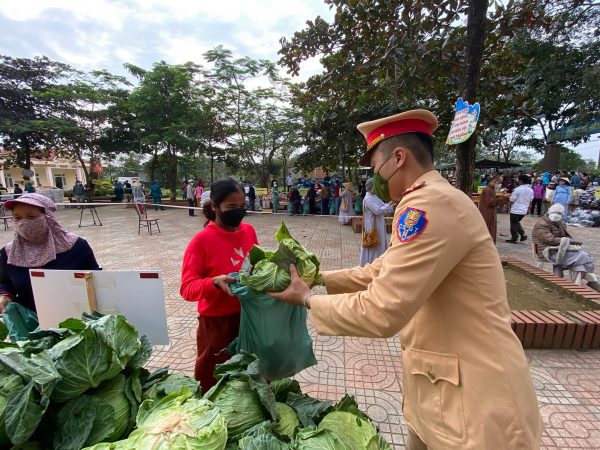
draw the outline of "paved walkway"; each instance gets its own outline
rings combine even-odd
[[[202,228],[202,219],[189,217],[185,210],[169,210],[150,213],[160,219],[162,233],[150,236],[145,232],[137,235],[137,216],[133,210],[120,205],[98,209],[103,227],[78,228],[79,211],[72,209],[57,211],[57,217],[63,226],[89,241],[101,266],[106,269],[162,269],[170,337],[170,345],[156,347],[149,366],[158,368],[166,365],[191,376],[196,352],[195,336],[196,318],[195,305],[182,300],[179,294],[180,272],[183,251],[194,234]],[[397,339],[372,339],[317,336],[309,317],[309,328],[315,342],[315,353],[319,363],[296,376],[305,392],[318,398],[337,400],[347,392],[356,396],[361,406],[379,425],[384,436],[396,450],[403,449],[406,431],[401,410],[402,399],[400,345]],[[542,448],[547,450],[600,448],[600,351],[581,352],[570,350],[526,350],[546,428]],[[350,227],[341,226],[334,217],[290,217],[282,214],[277,217],[270,215],[252,215],[246,220],[255,226],[261,246],[275,246],[274,234],[283,218],[295,238],[316,253],[324,270],[352,267],[359,262],[360,234],[354,234]],[[568,227],[574,237],[583,239],[585,250],[591,252],[597,262],[600,258],[600,230]],[[499,236],[499,253],[531,262],[531,242],[515,245],[502,242],[508,237]],[[508,235],[508,215],[500,215],[498,233]],[[11,241],[13,232],[0,232],[0,246]],[[529,235],[535,220],[528,217],[522,222]]]

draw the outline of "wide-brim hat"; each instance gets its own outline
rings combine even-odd
[[[351,182],[345,182],[347,183],[343,183],[342,186],[347,189],[352,190],[353,190],[353,183]]]
[[[7,209],[12,210],[16,204],[25,204],[35,206],[44,210],[45,211],[56,211],[56,205],[52,200],[45,196],[40,194],[34,193],[29,193],[22,195],[16,199],[9,200],[3,205]]]
[[[568,182],[566,183],[570,185],[570,180],[568,178],[564,177],[558,179],[561,180]]]
[[[134,188],[135,187],[139,187],[142,186],[142,183],[139,181],[137,181],[133,183]]]
[[[385,118],[359,124],[357,128],[364,136],[367,142],[367,151],[361,158],[359,162],[362,166],[369,166],[372,151],[379,143],[388,138],[397,135],[415,132],[420,132],[431,136],[438,126],[438,121],[435,115],[429,111],[420,109],[416,110],[408,111]]]

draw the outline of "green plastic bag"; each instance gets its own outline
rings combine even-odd
[[[356,215],[362,215],[362,198],[359,194],[356,198],[356,201],[354,207],[354,211]]]
[[[288,205],[287,212],[289,216],[293,215],[293,205],[291,201],[290,202]]]
[[[229,354],[236,354],[242,350],[255,355],[260,359],[262,376],[270,381],[277,380],[295,375],[306,368],[318,364],[313,352],[312,341],[307,329],[305,308],[286,304],[267,295],[254,293],[250,287],[242,286],[239,282],[230,285],[233,294],[237,296],[241,305],[241,314],[239,334],[236,342],[228,347]],[[232,277],[239,278],[239,273],[231,273]]]
[[[329,215],[336,215],[336,211],[335,200],[332,196],[330,199],[329,211]]]
[[[311,213],[310,212],[309,202],[307,198],[304,202],[303,209],[303,215],[307,215]]]
[[[39,331],[39,324],[37,314],[33,311],[16,302],[11,302],[6,305],[6,313],[2,313],[3,320],[8,329],[8,336],[13,344],[14,343],[27,340],[27,337],[30,332]]]

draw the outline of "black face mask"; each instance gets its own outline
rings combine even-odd
[[[231,227],[238,227],[243,220],[246,214],[246,208],[237,208],[232,210],[222,211],[218,211],[219,216],[224,224]]]

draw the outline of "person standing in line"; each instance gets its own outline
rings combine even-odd
[[[372,264],[375,260],[384,254],[388,247],[385,219],[384,215],[394,213],[396,204],[393,201],[389,203],[385,203],[375,195],[372,189],[372,178],[366,181],[365,188],[365,199],[363,205],[363,234],[360,257],[360,266],[364,267],[368,264]],[[365,236],[371,236],[375,239],[379,240],[379,244],[375,246],[364,247],[373,243],[366,241]]]
[[[546,189],[543,183],[543,178],[539,177],[534,181],[532,188],[534,193],[534,195],[531,210],[531,215],[533,216],[535,212],[536,206],[538,213],[538,217],[541,217],[542,213],[542,207],[546,192]]]
[[[293,185],[293,178],[291,173],[289,173],[286,179],[287,192],[289,193]]]
[[[510,325],[511,318],[501,260],[483,220],[469,197],[457,189],[451,189],[434,167],[432,131],[437,127],[437,119],[429,111],[417,110],[358,125],[369,145],[359,164],[374,169],[373,191],[384,202],[401,201],[396,210],[391,245],[381,257],[367,266],[322,273],[327,295],[314,294],[298,275],[294,265],[290,266],[291,283],[285,291],[268,295],[292,305],[311,309],[316,331],[319,335],[390,338],[400,332],[403,386],[403,418],[408,427],[406,441],[406,450],[539,450],[544,426],[526,357],[520,342]]]
[[[126,198],[127,196],[127,201],[128,203],[131,202],[132,196],[132,186],[128,180],[125,180],[124,187],[124,191]]]
[[[308,191],[309,213],[309,214],[313,215],[316,214],[315,204],[316,200],[316,192],[315,185],[311,183],[311,184]]]
[[[161,204],[161,211],[164,211],[164,207],[162,205],[162,191],[160,186],[157,180],[154,180],[150,191],[153,198],[154,210],[157,211],[158,209],[157,204]]]
[[[561,175],[561,173],[560,171],[556,171],[554,175],[551,179],[551,182],[557,184],[559,179]]]
[[[256,207],[255,204],[256,200],[256,196],[255,189],[251,181],[249,181],[248,184],[248,196],[250,204],[250,211],[255,211]]]
[[[530,205],[534,194],[532,189],[528,186],[529,182],[529,177],[526,175],[519,175],[517,182],[518,186],[513,190],[508,204],[511,208],[510,213],[510,223],[511,239],[505,240],[509,243],[517,243],[520,235],[520,241],[525,241],[527,237],[520,223],[524,216],[525,217],[530,209]]]
[[[180,187],[181,194],[184,201],[187,200],[187,189],[189,185],[189,182],[186,180],[185,179]]]
[[[204,187],[201,183],[202,180],[199,180],[197,185],[195,188],[194,193],[194,197],[196,204],[197,207],[202,208],[203,206],[201,202],[202,195],[204,191]]]
[[[189,180],[191,181],[187,182],[186,189],[186,197],[188,202],[188,206],[191,208],[188,211],[190,217],[195,217],[195,212],[192,208],[196,206],[195,195],[195,190],[193,182],[193,180]]]
[[[353,185],[351,182],[343,183],[344,190],[340,194],[340,201],[339,222],[345,225],[350,225],[351,221],[351,217],[354,216],[353,202],[353,198],[356,193],[353,189]]]
[[[120,203],[123,201],[124,195],[124,190],[122,182],[118,182],[116,187],[114,189],[114,194],[118,202]]]
[[[546,186],[550,183],[551,175],[549,171],[545,171],[542,177],[542,183],[545,187]]]
[[[478,208],[485,222],[487,228],[493,240],[494,244],[496,244],[497,232],[497,211],[499,207],[508,203],[508,198],[511,194],[504,194],[502,197],[495,194],[500,190],[503,178],[501,175],[495,175],[488,183],[481,193],[480,200]]]
[[[301,196],[297,187],[292,186],[291,190],[289,194],[289,200],[292,206],[292,215],[297,215],[299,212],[301,205]]]
[[[238,336],[241,310],[239,300],[232,294],[229,284],[239,281],[228,274],[240,271],[246,254],[253,246],[259,244],[254,228],[250,224],[242,223],[246,213],[244,191],[233,178],[223,178],[214,182],[211,187],[210,198],[202,207],[206,220],[205,227],[193,237],[184,254],[181,279],[180,293],[184,300],[198,303],[197,355],[194,375],[206,391],[217,383],[213,375],[215,365],[227,361],[231,357],[223,350]]]
[[[141,182],[137,181],[133,183],[133,190],[132,188],[133,195],[133,199],[134,203],[144,203],[145,201],[145,194],[143,186]]]
[[[554,192],[552,200],[552,204],[557,203],[563,205],[564,211],[563,220],[567,221],[568,213],[568,204],[571,200],[572,192],[569,179],[567,177],[558,179],[558,183]]]
[[[329,184],[326,180],[323,184],[321,191],[321,215],[329,215],[329,205],[331,197],[331,187],[330,189]]]
[[[27,182],[25,186],[25,191],[28,193],[35,193],[36,191],[35,187],[33,186],[32,182]]]
[[[76,203],[80,203],[80,204],[84,203],[85,197],[85,192],[86,194],[85,188],[81,182],[80,180],[76,180],[76,182],[73,188],[73,195],[74,195],[76,199]],[[80,206],[77,208],[81,208],[84,206]]]
[[[279,195],[278,184],[276,181],[272,186],[272,190],[271,192],[273,208],[273,213],[278,213],[279,208],[280,204]]]
[[[581,189],[581,178],[575,171],[571,171],[570,174],[571,175],[570,182],[571,186],[576,190]]]
[[[340,193],[341,185],[340,183],[337,179],[334,183],[334,189],[333,198],[335,205],[335,215],[339,216],[340,212],[341,200]]]
[[[20,187],[18,183],[15,183],[15,185],[14,189],[13,194],[18,195],[23,194],[23,190]]]

